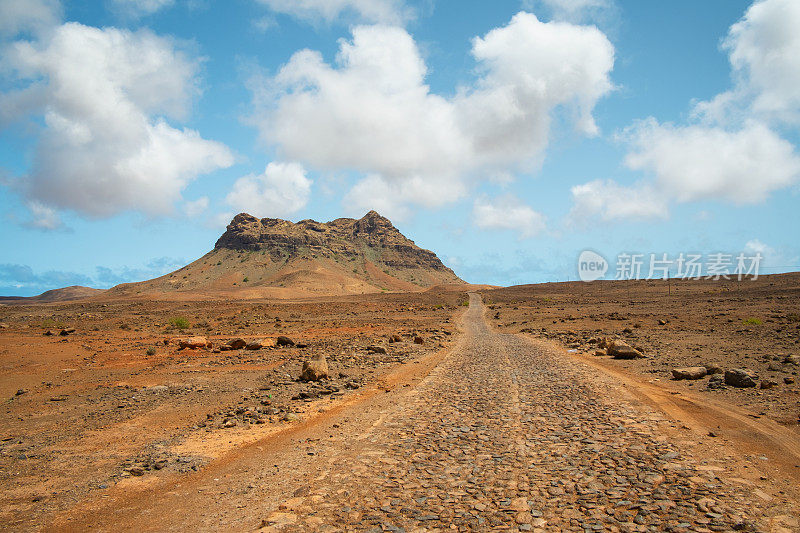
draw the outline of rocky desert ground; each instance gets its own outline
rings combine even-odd
[[[800,464],[797,370],[800,275],[790,274],[743,282],[653,282],[531,285],[501,289],[439,290],[283,301],[157,301],[100,299],[0,307],[0,393],[5,403],[0,422],[0,474],[4,488],[0,505],[4,530],[257,531],[798,531]],[[697,380],[673,380],[671,369],[702,366],[715,373]],[[306,363],[323,357],[329,377],[300,379]],[[726,384],[725,371],[741,369],[756,382],[751,388]],[[613,358],[611,344],[622,341],[637,353],[636,358]]]
[[[455,334],[454,313],[466,299],[466,293],[433,291],[425,293],[363,296],[296,302],[185,302],[101,301],[0,307],[0,395],[4,404],[0,421],[0,478],[4,487],[0,501],[0,521],[10,530],[37,530],[77,502],[125,485],[150,484],[152,480],[195,472],[233,449],[258,440],[306,418],[307,413],[325,409],[356,394],[366,383],[375,383],[387,370],[418,360],[451,344]],[[331,376],[322,382],[299,382],[303,362],[324,354]],[[209,347],[181,349],[179,341],[201,336]],[[226,341],[241,339],[245,347],[227,350]],[[279,337],[289,338],[295,345],[276,346]]]

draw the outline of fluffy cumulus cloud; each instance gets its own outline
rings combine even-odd
[[[516,231],[521,238],[529,238],[537,235],[545,230],[546,224],[544,216],[518,200],[512,196],[505,196],[491,200],[485,197],[479,198],[474,202],[472,215],[474,224],[479,228],[488,229],[500,229]]]
[[[572,187],[571,192],[574,204],[569,218],[572,222],[582,224],[590,224],[599,221],[610,221],[624,219],[640,219],[667,218],[667,205],[663,196],[650,186],[641,184],[630,187],[622,186],[611,180],[596,180],[588,183]]]
[[[279,163],[273,162],[268,164],[264,172],[258,175],[248,175],[238,179],[226,199],[226,203],[239,211],[243,211],[258,217],[284,217],[303,208],[308,201],[311,191],[312,181],[306,176],[306,172],[302,165],[295,163]]]
[[[748,9],[744,17],[731,27],[722,47],[728,52],[734,76],[734,87],[729,91],[722,93],[710,101],[698,103],[695,110],[697,115],[716,120],[730,118],[730,114],[740,114],[754,115],[768,121],[784,122],[796,125],[800,122],[800,73],[800,34],[797,30],[800,25],[800,3],[795,0],[765,0],[756,2]]]
[[[596,101],[612,89],[609,75],[614,63],[614,49],[604,34],[595,28],[561,23],[543,23],[530,13],[519,13],[506,25],[473,40],[472,52],[480,74],[472,85],[461,87],[453,97],[434,94],[425,83],[428,68],[413,38],[402,28],[380,25],[354,27],[350,41],[342,41],[334,66],[325,62],[320,53],[306,49],[295,54],[276,76],[255,87],[255,103],[260,112],[256,123],[266,141],[275,145],[286,159],[300,161],[314,169],[359,172],[367,177],[350,192],[356,198],[379,194],[374,200],[403,211],[408,205],[436,205],[458,199],[473,180],[506,173],[530,171],[538,167],[547,144],[554,110],[563,108],[581,133],[592,135],[598,132],[591,115]]]
[[[624,162],[630,169],[643,172],[653,180],[635,188],[626,188],[611,182],[594,182],[573,188],[574,214],[583,212],[588,205],[594,205],[602,216],[607,197],[625,197],[635,199],[655,213],[663,214],[669,203],[714,200],[739,204],[763,203],[773,192],[792,186],[800,180],[800,159],[793,145],[777,133],[776,124],[791,129],[800,124],[800,53],[800,2],[793,0],[765,0],[755,2],[740,21],[732,25],[722,47],[728,52],[734,80],[733,87],[709,100],[695,104],[692,114],[693,121],[687,124],[661,123],[651,117],[628,128],[622,137],[630,148]],[[586,192],[599,188],[600,197],[592,201]],[[651,199],[657,199],[663,210],[652,209]],[[627,217],[641,217],[640,213],[634,208]]]
[[[171,213],[185,186],[197,176],[233,164],[232,154],[225,145],[204,139],[196,131],[171,127],[167,119],[179,120],[185,117],[196,89],[197,62],[179,51],[172,41],[144,30],[134,32],[112,28],[99,29],[75,23],[56,26],[45,39],[13,42],[5,51],[1,66],[14,72],[22,88],[0,95],[0,116],[12,120],[26,114],[43,117],[44,124],[29,172],[18,180],[17,186],[30,200],[52,208],[70,209],[91,217],[107,217],[129,209],[153,216]]]
[[[0,36],[14,36],[21,32],[30,32],[37,33],[53,27],[59,22],[61,15],[61,6],[59,0],[1,0],[0,5]]]
[[[350,19],[368,23],[401,24],[413,18],[414,14],[413,10],[406,6],[404,0],[256,0],[275,12],[293,16],[302,20],[313,22],[323,21],[329,23],[341,18]]]
[[[795,154],[793,146],[764,125],[756,122],[747,123],[742,129],[731,131],[716,127],[663,125],[649,119],[633,129],[633,149],[626,157],[626,165],[635,170],[643,170],[654,175],[657,187],[666,195],[682,202],[709,199],[723,199],[737,204],[756,203],[765,200],[771,192],[791,185],[800,175],[800,158]]]

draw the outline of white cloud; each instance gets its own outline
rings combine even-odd
[[[175,0],[111,0],[113,6],[123,14],[134,17],[148,15],[152,14],[160,10],[172,6]]]
[[[32,219],[25,224],[26,226],[45,231],[52,231],[64,229],[64,225],[58,213],[53,209],[35,201],[27,202],[27,206],[31,213]]]
[[[204,196],[192,201],[186,201],[183,206],[183,210],[187,217],[192,218],[196,217],[206,211],[209,205],[209,197]]]
[[[536,169],[548,144],[551,116],[558,106],[572,111],[579,131],[592,136],[597,130],[591,114],[596,101],[612,89],[609,74],[614,62],[614,47],[598,29],[561,23],[541,23],[533,14],[519,13],[508,24],[474,40],[472,53],[478,64],[480,76],[472,86],[461,87],[453,98],[433,94],[425,83],[427,67],[413,38],[402,28],[383,26],[354,27],[352,41],[342,41],[335,65],[325,64],[320,53],[309,50],[298,51],[276,76],[257,86],[253,94],[258,113],[256,123],[264,140],[277,146],[282,156],[321,170],[356,171],[368,176],[349,196],[364,197],[369,190],[375,206],[379,200],[405,210],[402,204],[437,205],[457,199],[474,179]],[[430,190],[444,193],[432,199]]]
[[[30,83],[22,92],[0,94],[0,110],[10,117],[24,113],[43,115],[44,125],[29,173],[19,180],[18,186],[30,199],[53,208],[72,209],[91,217],[107,217],[126,210],[136,210],[151,215],[170,214],[184,187],[197,176],[233,164],[232,154],[223,144],[202,139],[197,131],[170,127],[164,117],[179,119],[185,116],[196,89],[197,62],[177,50],[173,42],[145,30],[134,32],[112,28],[99,29],[69,22],[58,27],[46,39],[13,42],[2,61],[3,66],[15,70],[19,81]]]
[[[529,238],[540,234],[546,228],[545,217],[528,206],[521,203],[512,196],[505,196],[491,200],[484,197],[477,199],[473,206],[473,223],[478,227],[485,229],[504,229],[518,232],[521,238]]]
[[[756,115],[765,120],[795,124],[800,123],[800,68],[800,34],[797,30],[800,26],[800,3],[795,0],[766,0],[756,2],[748,9],[744,17],[731,27],[728,35],[723,44],[723,48],[728,51],[735,82],[734,88],[717,96],[709,102],[701,102],[695,108],[696,115],[718,121],[743,112]]]
[[[36,34],[54,27],[60,22],[62,10],[59,0],[0,0],[0,36],[15,36],[21,32],[30,31]]]
[[[748,121],[741,129],[730,131],[721,128],[701,126],[675,126],[668,124],[660,124],[652,118],[637,125],[630,131],[632,150],[626,157],[625,164],[633,170],[643,170],[654,175],[656,188],[669,197],[682,202],[709,199],[722,199],[738,204],[746,204],[764,201],[770,193],[795,183],[800,175],[800,160],[791,144],[762,124]]]
[[[237,210],[246,212],[258,217],[283,217],[302,209],[308,201],[311,189],[312,181],[306,177],[305,169],[298,163],[279,163],[271,162],[267,166],[263,174],[255,175],[248,175],[238,179],[226,198],[226,202]]]
[[[665,216],[669,203],[708,200],[717,200],[740,204],[751,204],[765,201],[771,193],[795,184],[800,177],[800,160],[792,144],[778,135],[771,123],[800,124],[800,94],[796,89],[800,84],[800,41],[800,3],[794,0],[764,0],[753,3],[742,19],[731,27],[722,47],[728,51],[733,72],[734,84],[731,90],[719,94],[708,101],[696,103],[692,111],[693,124],[680,125],[659,122],[653,118],[643,120],[626,129],[622,137],[630,146],[624,162],[628,168],[644,172],[654,179],[631,189],[622,188],[612,182],[600,186],[597,181],[572,189],[575,203],[571,216],[593,205],[600,214],[604,213],[608,191],[615,195],[630,195],[648,210]],[[592,198],[590,192],[593,187],[602,189],[598,197]],[[629,217],[639,217],[635,209]],[[657,210],[650,200],[659,204]]]
[[[597,180],[572,187],[571,192],[573,200],[573,207],[569,215],[569,222],[577,224],[589,224],[599,220],[606,221],[629,219],[643,219],[666,218],[668,213],[666,200],[660,193],[649,186],[640,184],[630,187],[623,186],[611,180]]]
[[[349,18],[361,22],[391,24],[400,25],[414,18],[414,11],[406,5],[403,0],[256,0],[276,12],[293,16],[299,19],[311,22],[323,21],[329,23],[341,18]]]

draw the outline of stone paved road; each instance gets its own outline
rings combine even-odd
[[[264,528],[282,531],[483,531],[487,530],[536,531],[681,531],[788,530],[766,519],[764,501],[746,486],[719,474],[724,469],[692,455],[691,447],[674,438],[676,424],[620,393],[613,383],[590,368],[518,336],[493,333],[485,323],[480,298],[474,294],[464,320],[465,332],[458,348],[419,385],[364,433],[352,436],[359,444],[321,457],[316,479],[266,517]]]

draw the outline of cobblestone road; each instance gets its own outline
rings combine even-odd
[[[474,294],[464,320],[465,333],[458,348],[418,386],[365,433],[353,437],[360,442],[357,453],[344,450],[326,458],[315,481],[295,497],[287,500],[266,521],[267,528],[283,531],[461,531],[508,530],[517,531],[689,531],[781,530],[766,524],[761,502],[746,485],[720,480],[720,468],[692,456],[689,448],[669,436],[676,423],[633,401],[590,368],[516,336],[493,333],[485,323],[480,298]]]

